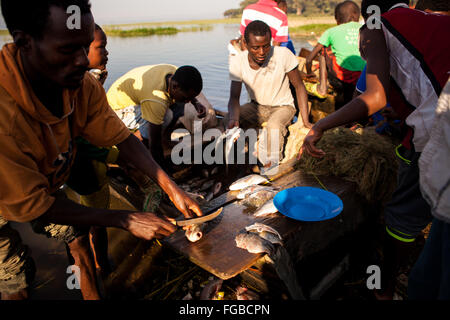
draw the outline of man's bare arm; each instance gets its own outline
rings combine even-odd
[[[320,54],[318,58],[319,60],[319,65],[320,71],[319,69],[320,74],[319,81],[318,92],[322,95],[326,95],[328,90],[328,81],[327,77],[328,75],[326,63],[325,58],[324,56]]]
[[[319,53],[324,47],[322,44],[318,43],[311,52],[306,59],[305,67],[306,67],[307,74],[311,74],[312,72],[312,63],[313,61]]]
[[[232,128],[236,126],[239,126],[240,110],[240,96],[242,88],[242,82],[232,81],[231,83],[230,92],[230,96],[228,105],[229,119],[229,123],[227,124],[227,128]]]
[[[142,239],[149,240],[153,238],[161,238],[169,235],[176,230],[175,226],[170,223],[167,219],[158,217],[152,213],[142,213],[123,210],[116,210],[96,209],[82,206],[68,199],[57,196],[55,201],[47,212],[39,218],[40,221],[64,225],[84,226],[88,227],[92,226],[111,227],[121,228],[129,231],[134,235]]]
[[[296,68],[288,73],[288,77],[293,86],[295,87],[300,113],[304,126],[308,128],[312,128],[312,124],[309,121],[309,116],[308,99],[306,89],[301,78],[298,68]]]

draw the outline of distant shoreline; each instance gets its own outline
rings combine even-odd
[[[203,31],[208,30],[208,26],[219,24],[240,24],[241,18],[237,17],[235,18],[212,19],[180,21],[154,22],[131,23],[117,24],[104,24],[102,26],[109,35],[114,36],[128,37],[135,36],[147,36],[161,34],[172,34],[177,32],[192,31]],[[335,20],[333,16],[319,16],[305,17],[293,15],[288,15],[291,37],[317,37],[327,29],[336,24]],[[8,30],[4,29],[0,29],[0,36],[9,36]],[[176,26],[185,26],[188,25],[192,27],[180,28],[176,28]],[[178,31],[170,30],[171,27]]]
[[[241,20],[240,16],[235,18],[209,19],[197,20],[177,21],[155,22],[137,22],[133,23],[111,24],[102,24],[102,27],[107,27],[111,28],[118,27],[133,27],[137,26],[148,27],[167,26],[186,25],[194,25],[227,24],[239,24]],[[335,19],[334,16],[312,16],[306,17],[293,15],[289,15],[288,18],[289,22],[289,26],[296,27],[308,24],[328,24],[335,23]]]
[[[192,31],[190,32],[203,31],[207,31],[212,29],[212,25],[221,24],[234,24],[239,25],[241,20],[240,16],[235,18],[229,18],[205,20],[174,21],[160,22],[146,22],[138,23],[116,24],[108,24],[102,25],[108,36],[128,37],[175,34],[179,32]],[[313,17],[301,17],[294,15],[289,15],[289,24],[291,37],[315,37],[319,36],[327,29],[336,25],[334,17],[325,16]],[[190,26],[188,27],[177,28],[177,26]]]

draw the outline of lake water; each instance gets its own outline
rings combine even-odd
[[[228,53],[227,46],[230,40],[238,35],[239,25],[219,24],[213,26],[212,30],[195,32],[182,32],[172,35],[127,38],[109,37],[108,42],[109,59],[108,66],[109,75],[104,87],[107,91],[113,82],[131,69],[139,66],[165,63],[177,65],[192,65],[198,68],[202,75],[204,82],[204,93],[213,106],[218,110],[227,111],[230,83],[228,72]],[[293,39],[295,48],[298,52],[301,47],[312,48],[304,39]],[[241,98],[242,103],[247,99],[245,91]],[[0,41],[2,45],[7,40],[3,37]]]

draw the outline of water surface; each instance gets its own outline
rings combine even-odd
[[[112,83],[121,76],[133,68],[145,65],[165,63],[177,65],[192,65],[198,68],[202,75],[204,82],[204,88],[203,92],[216,109],[226,111],[228,102],[230,83],[228,72],[228,53],[227,46],[230,40],[238,35],[239,25],[217,24],[210,31],[182,32],[172,35],[124,38],[116,37],[109,37],[108,42],[109,59],[108,66],[109,75],[104,87],[107,91]],[[302,39],[293,39],[297,52],[303,47],[311,49],[310,45]],[[240,102],[246,102],[247,96],[244,89]],[[3,45],[7,38],[3,37],[0,42]]]

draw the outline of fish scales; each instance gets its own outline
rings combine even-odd
[[[263,183],[268,183],[269,181],[265,178],[259,175],[253,174],[248,176],[247,176],[238,180],[232,184],[231,184],[229,188],[232,192],[233,191],[241,190],[245,188],[253,185],[257,185]]]

